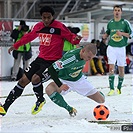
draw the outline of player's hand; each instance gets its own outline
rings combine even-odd
[[[79,35],[78,35],[74,38],[74,42],[76,40],[81,40],[83,37]]]
[[[119,31],[119,30],[115,33],[119,36],[122,36],[122,32]]]
[[[8,49],[8,53],[11,54],[11,50],[12,51],[16,49],[12,46]]]
[[[70,87],[66,84],[62,84],[60,87],[61,90],[67,91],[69,88]]]

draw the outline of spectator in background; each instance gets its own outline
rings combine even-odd
[[[132,55],[133,57],[133,42],[129,43],[126,47],[126,54]]]
[[[107,39],[103,39],[103,37],[100,43],[100,55],[105,56],[107,57],[106,50],[107,50],[107,46],[106,43]]]
[[[131,44],[131,51],[130,49],[131,52],[132,57],[133,55],[133,41]]]
[[[100,43],[100,48],[99,46],[100,50],[100,57],[101,55],[103,59],[102,60],[103,67],[106,73],[109,71],[109,67],[108,62],[106,51],[107,51],[107,44],[106,46],[107,39],[103,39],[103,37]]]
[[[67,51],[72,50],[76,48],[76,45],[71,44],[69,41],[65,40],[64,42],[63,53],[64,55]],[[67,27],[72,33],[76,34],[80,32],[80,29],[77,27],[69,27],[71,26]]]
[[[126,46],[126,60],[127,66],[125,66],[125,73],[130,73],[130,69],[132,69],[133,67],[133,42],[130,42],[128,46]]]
[[[96,44],[97,48],[97,52],[96,56],[92,59],[91,58],[90,64],[91,74],[94,75],[105,75],[106,74],[104,68],[103,67],[102,60],[102,56],[100,56],[100,50],[99,45],[100,47],[100,42],[101,41],[97,40],[94,39],[90,42]]]
[[[131,73],[129,71],[129,66],[131,62],[131,60],[129,58],[130,54],[128,53],[126,53],[126,63],[127,65],[125,67],[125,74]]]
[[[30,42],[22,46],[20,46],[17,50],[13,50],[12,54],[14,58],[14,63],[13,67],[11,71],[11,80],[14,81],[19,80],[19,77],[20,79],[22,75],[22,71],[20,67],[21,61],[22,59],[23,63],[23,69],[25,70],[29,65],[30,58],[32,57],[31,47],[31,43]],[[12,40],[13,38],[15,43],[16,42],[20,40],[25,34],[29,32],[29,26],[26,25],[25,21],[21,20],[20,21],[20,25],[13,30],[11,34]]]
[[[101,66],[99,65],[98,67],[100,70],[102,75],[106,75],[107,68],[106,67],[106,62],[103,55],[103,54],[107,55],[105,54],[106,52],[106,48],[105,48],[101,46],[101,42],[98,40],[96,41],[97,51],[97,56],[100,61],[102,65]],[[102,50],[102,51],[101,52],[101,50]],[[105,53],[102,53],[103,52]],[[99,68],[99,67],[100,67],[101,68]]]

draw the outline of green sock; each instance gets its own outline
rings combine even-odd
[[[55,92],[53,93],[49,96],[52,101],[59,106],[65,108],[69,113],[72,109],[72,107],[71,107],[67,104],[62,96],[63,95],[61,95],[57,92]]]
[[[114,75],[110,75],[109,77],[109,81],[110,89],[114,90],[114,80],[115,76]]]
[[[122,77],[118,76],[118,85],[117,87],[120,91],[122,86],[122,85],[124,78],[125,77]]]
[[[105,95],[100,91],[99,93],[103,96],[104,100],[105,99]]]

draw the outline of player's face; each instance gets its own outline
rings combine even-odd
[[[114,14],[114,18],[119,18],[117,19],[121,18],[122,13],[121,8],[115,7],[113,12]]]
[[[44,12],[42,15],[42,20],[44,23],[44,24],[46,27],[49,26],[53,19],[53,18],[52,14],[48,12]]]
[[[82,59],[86,61],[90,61],[94,56],[94,55],[91,51],[83,50],[82,51],[80,56],[81,58]]]

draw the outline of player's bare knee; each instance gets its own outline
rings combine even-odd
[[[110,70],[109,73],[109,75],[113,75],[114,74],[114,70]]]
[[[53,83],[51,83],[46,87],[45,92],[49,95],[50,95],[54,92],[56,91],[55,86],[54,88]]]
[[[105,102],[105,98],[101,98],[98,103],[104,103]]]
[[[50,95],[50,85],[49,85],[45,88],[45,92],[49,95]]]
[[[106,102],[105,101],[105,98],[102,96],[98,98],[96,102],[101,104],[102,103]]]
[[[34,74],[32,77],[31,82],[34,84],[36,84],[40,82],[41,80],[41,79],[38,75]]]
[[[19,80],[19,84],[24,87],[30,82],[26,76],[24,76]]]

